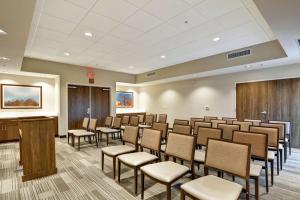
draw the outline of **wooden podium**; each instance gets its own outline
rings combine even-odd
[[[55,118],[47,118],[25,119],[19,121],[18,124],[20,136],[20,164],[23,165],[23,173],[22,180],[23,182],[37,178],[46,176],[57,173],[55,154]]]

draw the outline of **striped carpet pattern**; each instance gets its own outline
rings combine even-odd
[[[111,168],[112,160],[106,157],[105,160],[105,169],[103,173],[100,168],[101,164],[101,148],[86,145],[79,152],[66,143],[66,139],[62,139],[56,138],[56,158],[58,174],[23,183],[21,180],[22,172],[22,168],[18,165],[19,157],[19,148],[18,143],[10,143],[0,144],[0,200],[16,200],[20,199],[29,200],[43,199],[80,200],[102,200],[106,199],[119,200],[123,199],[125,200],[140,199],[140,195],[136,196],[133,195],[133,171],[123,166],[120,185],[116,181],[112,179],[112,173]],[[269,200],[293,200],[300,199],[300,149],[293,149],[293,154],[289,158],[287,164],[284,165],[284,169],[279,176],[275,176],[275,185],[270,188],[269,194],[265,194],[264,182],[263,175],[260,181],[260,199]],[[156,183],[146,178],[146,186],[145,199],[157,200],[166,198],[165,186]],[[190,180],[189,174],[172,185],[172,199],[180,199],[180,185]],[[199,171],[196,167],[196,172],[198,176],[202,175],[203,168],[201,166]],[[253,183],[251,183],[251,193],[254,194]],[[111,142],[110,145],[118,144],[118,142]],[[100,145],[105,147],[105,141]],[[254,195],[251,195],[251,199],[254,199]]]

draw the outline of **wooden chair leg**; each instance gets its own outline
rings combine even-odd
[[[289,155],[291,155],[291,140],[290,133],[288,137],[289,149]]]
[[[75,142],[75,136],[73,135],[71,135],[71,141],[72,139],[71,144],[74,148]]]
[[[280,157],[278,149],[277,151],[277,175],[279,175],[280,165]]]
[[[68,132],[67,137],[68,143],[69,145],[69,141],[70,135]]]
[[[138,179],[138,175],[137,171],[138,171],[136,167],[134,169],[134,180],[135,178],[134,183],[134,192],[136,196],[137,194],[137,189]]]
[[[255,183],[255,199],[258,200],[259,198],[259,177],[254,177]]]
[[[113,157],[113,179],[115,179],[116,165],[116,157]]]
[[[247,181],[246,182],[246,199],[249,200],[250,200],[250,190],[249,186],[250,188],[249,184],[249,180]]]
[[[122,161],[118,160],[118,181],[120,184],[120,180],[121,168],[121,162]]]
[[[280,154],[280,170],[284,169],[283,168],[283,150],[281,149],[279,150]]]
[[[141,172],[141,199],[143,200],[144,198],[144,174],[145,173]]]
[[[274,181],[274,160],[271,160],[271,184],[273,187]]]
[[[171,184],[168,184],[167,187],[167,200],[171,200]]]
[[[265,177],[266,191],[268,194],[269,190],[269,186],[268,171],[268,162],[266,162],[265,165]]]
[[[101,160],[102,158],[101,163],[101,168],[103,172],[104,166],[104,153],[102,151],[101,156]]]
[[[287,159],[287,142],[284,142],[284,163],[286,163]]]
[[[78,137],[78,151],[80,151],[80,137]]]
[[[185,193],[182,189],[181,191],[181,195],[180,199],[183,200],[185,200]]]
[[[106,133],[107,139],[107,147],[108,145],[109,135],[110,134]]]

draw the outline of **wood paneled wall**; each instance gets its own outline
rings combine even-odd
[[[299,131],[300,127],[300,78],[289,79],[275,80],[237,84],[236,89],[236,107],[237,117],[240,121],[246,118],[255,119],[261,119],[261,112],[265,111],[267,112],[266,117],[267,120],[275,120],[290,121],[292,124],[292,146],[295,147],[300,148],[300,135]]]

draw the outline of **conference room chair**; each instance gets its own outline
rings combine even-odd
[[[71,138],[71,145],[74,146],[73,140],[72,139],[73,133],[76,132],[87,131],[89,122],[89,118],[85,117],[84,119],[83,117],[82,128],[83,129],[80,129],[68,130],[67,135],[68,143],[69,145],[69,138]]]
[[[192,134],[192,130],[191,125],[184,125],[178,124],[174,124],[173,129],[173,131],[171,132],[176,133],[190,135]]]
[[[222,130],[222,139],[231,140],[232,140],[233,136],[233,132],[235,131],[239,131],[240,129],[240,125],[238,124],[218,124],[218,128]]]
[[[218,118],[219,117],[208,116],[204,116],[204,122],[211,122],[211,120],[217,120]]]
[[[122,139],[123,145],[119,145],[101,148],[101,168],[103,172],[104,166],[104,155],[108,156],[106,157],[111,157],[113,161],[113,178],[115,178],[116,164],[116,157],[123,154],[137,151],[138,145],[138,132],[139,128],[136,126],[126,126],[124,132]]]
[[[199,118],[193,117],[191,118],[190,119],[190,125],[192,126],[192,130],[193,128],[194,130],[195,122],[201,121],[199,122],[204,121],[204,118]]]
[[[211,128],[212,127],[212,123],[210,122],[203,122],[205,121],[201,122],[197,121],[196,123],[195,121],[195,127],[194,125],[193,133],[196,134],[198,129],[198,127],[204,127]]]
[[[122,138],[121,136],[121,124],[122,118],[118,117],[115,117],[113,121],[113,123],[111,127],[97,127],[98,138],[101,142],[102,138],[102,134],[105,134],[107,139],[106,142],[106,143],[108,147],[109,139],[109,134],[110,136],[111,134],[112,138],[116,138],[114,136],[117,132],[118,133],[120,134],[120,138]]]
[[[122,125],[124,126],[129,125],[130,116],[126,115],[125,114],[122,118]]]
[[[165,142],[167,138],[168,130],[168,123],[164,123],[154,122],[152,126],[152,129],[161,131],[162,133],[162,142]]]
[[[289,148],[289,155],[291,155],[291,137],[292,139],[291,134],[292,134],[291,131],[292,133],[291,128],[291,122],[285,121],[269,121],[269,123],[274,123],[285,124],[285,131],[286,137],[285,141],[288,142]]]
[[[145,123],[144,122],[145,115],[140,114],[136,116],[138,117],[138,123],[141,124]]]
[[[218,126],[218,124],[226,124],[226,121],[225,120],[213,119],[211,120],[212,126],[212,128],[217,128]]]
[[[233,121],[233,124],[237,124],[240,125],[240,130],[242,131],[249,132],[250,126],[253,125],[253,122],[247,121]]]
[[[226,121],[226,124],[233,124],[233,121],[237,121],[237,119],[236,118],[226,117],[221,117],[223,118],[221,119]]]
[[[162,123],[166,123],[167,121],[167,114],[159,114],[158,119],[158,121],[156,122]]]
[[[197,132],[196,146],[200,146],[200,149],[196,149],[195,151],[194,160],[197,165],[198,163],[198,170],[200,166],[200,164],[204,164],[205,159],[206,149],[203,148],[206,147],[208,139],[209,138],[217,139],[221,139],[222,137],[222,129],[214,128],[202,127],[198,127]]]
[[[86,131],[74,132],[72,136],[72,142],[75,146],[75,138],[78,138],[78,144],[77,142],[78,148],[79,151],[80,149],[80,142],[81,138],[89,137],[88,138],[90,144],[91,142],[91,137],[94,137],[95,139],[96,145],[98,148],[98,141],[96,128],[97,124],[97,119],[90,118],[89,125],[87,130]]]
[[[245,122],[252,122],[252,125],[255,126],[260,126],[260,124],[262,121],[263,120],[255,119],[244,119]]]
[[[189,125],[189,120],[179,119],[174,119],[174,121],[173,125],[177,124],[178,125]]]
[[[273,173],[274,169],[274,165],[273,163],[275,158],[276,156],[277,162],[277,173],[279,176],[280,164],[279,143],[279,132],[278,128],[262,127],[254,126],[250,126],[250,131],[248,132],[264,133],[268,135],[268,159],[270,163],[271,161],[271,174]],[[273,182],[274,176],[271,176],[271,182],[273,186]],[[270,149],[271,147],[271,151]],[[272,165],[273,164],[273,167]]]
[[[141,199],[144,199],[144,185],[145,177],[149,177],[149,178],[166,186],[167,190],[167,200],[171,200],[171,185],[176,181],[184,176],[191,171],[192,177],[194,179],[194,159],[195,141],[195,137],[190,135],[186,135],[173,133],[169,133],[166,150],[165,155],[166,153],[166,160],[162,162],[146,165],[141,168]],[[186,161],[190,163],[190,168],[184,165],[179,164],[175,162],[169,161],[169,157],[177,158]]]
[[[181,200],[184,200],[186,196],[191,197],[191,199],[205,200],[219,200],[223,199],[230,200],[238,200],[243,190],[243,186],[239,184],[213,175],[209,175],[209,169],[211,169],[224,173],[230,174],[242,178],[246,183],[246,199],[249,200],[250,198],[249,190],[250,168],[250,158],[251,146],[248,144],[244,144],[236,143],[229,141],[225,141],[213,139],[209,139],[207,144],[207,148],[205,161],[204,166],[205,176],[199,178],[186,183],[181,185]]]
[[[251,158],[255,160],[262,161],[263,161],[263,164],[265,172],[265,182],[266,190],[267,194],[269,192],[268,163],[268,135],[263,133],[254,133],[248,132],[234,131],[233,137],[233,141],[236,142],[250,144],[251,146]],[[262,166],[258,164],[251,163],[250,166],[250,178],[253,178],[255,181],[255,198],[258,200],[259,196],[259,178],[261,170],[262,170]]]
[[[121,165],[122,163],[127,166],[134,169],[134,193],[137,194],[137,187],[138,179],[137,181],[138,175],[138,171],[142,166],[146,165],[155,161],[161,160],[160,152],[161,136],[161,131],[152,129],[144,129],[143,135],[141,141],[140,147],[141,151],[127,154],[124,154],[117,157],[118,159],[118,181],[120,184]],[[143,149],[148,149],[153,154],[146,152],[144,152]],[[156,152],[158,156],[155,155]]]
[[[138,126],[139,122],[139,120],[138,116],[131,116],[130,118],[129,125],[132,126]]]

